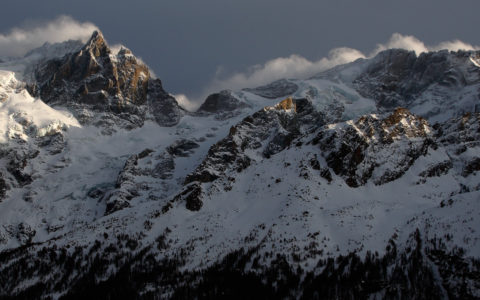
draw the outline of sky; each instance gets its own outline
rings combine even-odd
[[[3,2],[0,14],[0,54],[22,53],[21,48],[32,47],[43,39],[55,40],[69,36],[78,38],[88,31],[99,27],[109,44],[122,44],[131,49],[135,55],[142,58],[162,81],[166,90],[173,94],[184,94],[194,101],[201,101],[209,93],[224,89],[236,89],[261,85],[282,77],[304,77],[336,64],[350,61],[360,57],[368,57],[385,48],[394,47],[403,47],[420,52],[424,49],[434,50],[443,45],[452,48],[476,48],[480,43],[480,17],[480,0],[405,0],[401,1],[379,0],[236,0],[138,0],[134,1],[118,0],[75,1],[55,0],[18,0]]]

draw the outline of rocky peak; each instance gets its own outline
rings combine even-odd
[[[396,108],[394,112],[384,119],[382,121],[381,125],[382,133],[384,140],[390,142],[394,139],[398,138],[403,135],[408,138],[423,138],[427,136],[430,132],[427,121],[421,117],[414,115],[405,108]]]
[[[201,106],[199,107],[198,112],[201,113],[205,113],[212,114],[210,113],[232,115],[231,112],[240,109],[244,108],[249,106],[244,102],[240,101],[238,98],[233,95],[232,91],[228,90],[223,90],[218,93],[216,93],[209,95]]]
[[[90,53],[95,57],[105,56],[110,54],[112,52],[111,51],[106,42],[104,38],[102,33],[99,31],[94,31],[92,35],[85,45],[84,46],[82,50],[84,51],[88,51]]]
[[[203,204],[203,200],[211,182],[228,191],[234,183],[235,174],[247,169],[250,165],[260,159],[268,159],[291,146],[295,139],[299,137],[314,124],[322,124],[310,101],[306,99],[294,99],[290,96],[275,105],[266,107],[245,118],[239,123],[231,127],[228,136],[216,143],[209,149],[208,154],[199,166],[186,177],[183,190],[171,202],[184,201],[189,210],[199,210]]]
[[[296,105],[293,101],[293,99],[292,97],[288,97],[280,102],[274,106],[276,110],[277,109],[281,109],[285,111],[294,110],[292,111],[296,112]]]
[[[414,51],[410,51],[402,49],[389,49],[378,54],[378,56],[373,60],[376,61],[367,68],[367,73],[372,74],[382,73],[388,70],[388,74],[384,74],[387,76],[392,76],[389,78],[402,78],[408,75],[409,72],[415,62],[417,57]]]
[[[365,70],[352,82],[355,88],[363,97],[374,99],[380,111],[389,111],[399,106],[409,108],[417,104],[419,98],[428,91],[438,94],[438,90],[443,89],[458,91],[469,85],[480,83],[480,68],[472,66],[472,58],[479,52],[471,51],[450,52],[446,50],[424,53],[417,56],[414,52],[400,49],[390,49],[380,53],[369,62]],[[442,92],[445,101],[449,101],[450,97],[447,92]]]
[[[382,118],[375,115],[364,116],[355,121],[349,121],[341,124],[329,125],[322,129],[313,140],[313,144],[319,144],[322,154],[325,158],[329,167],[338,175],[344,178],[346,183],[353,188],[364,184],[371,178],[378,185],[392,181],[402,176],[419,156],[426,154],[428,149],[433,143],[433,136],[427,122],[422,118],[414,115],[404,108],[397,108],[393,113]]]
[[[35,72],[36,85],[33,91],[45,102],[51,105],[67,106],[83,124],[91,124],[110,128],[105,131],[110,133],[112,125],[128,128],[134,128],[142,125],[147,118],[151,118],[164,126],[171,126],[176,124],[183,113],[174,98],[164,91],[159,80],[151,78],[149,68],[134,56],[131,51],[123,47],[116,54],[111,50],[103,36],[99,31],[95,31],[89,40],[80,50],[66,55],[62,58],[52,59],[38,66]]]

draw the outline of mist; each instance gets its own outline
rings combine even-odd
[[[55,43],[70,40],[79,40],[86,42],[93,32],[99,28],[90,22],[79,22],[68,16],[60,16],[53,20],[46,22],[37,22],[21,27],[12,28],[7,34],[0,34],[0,56],[7,57],[20,57],[25,55],[28,51],[41,46],[45,43]]]

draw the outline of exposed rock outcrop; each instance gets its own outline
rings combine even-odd
[[[172,126],[177,124],[184,112],[178,105],[175,99],[163,90],[160,80],[152,78],[148,67],[134,56],[129,49],[121,48],[116,54],[109,48],[102,34],[96,30],[89,40],[79,51],[65,55],[64,57],[50,60],[40,65],[35,71],[36,87],[31,89],[47,103],[54,106],[66,106],[72,110],[81,123],[107,127],[118,125],[127,129],[142,126],[146,118],[151,118],[163,126]]]
[[[281,79],[266,85],[255,88],[248,88],[244,90],[263,97],[266,98],[273,99],[288,96],[294,94],[298,90],[298,86],[294,83],[285,79]]]
[[[418,157],[426,154],[428,149],[433,143],[431,130],[426,120],[412,114],[405,109],[399,108],[383,119],[373,115],[364,116],[357,120],[328,126],[319,132],[313,140],[313,144],[318,144],[330,168],[338,175],[343,177],[349,186],[356,187],[364,184],[371,178],[375,184],[380,185],[395,180],[404,174]]]
[[[199,107],[198,112],[211,113],[220,113],[231,112],[235,110],[247,107],[249,106],[246,103],[242,102],[234,96],[233,96],[231,91],[227,90],[223,90],[218,93],[215,93],[208,96],[203,104]]]
[[[379,53],[368,65],[365,71],[361,73],[353,82],[355,89],[363,96],[375,100],[379,111],[388,112],[399,106],[404,107],[427,118],[432,117],[439,120],[444,121],[451,117],[456,117],[466,112],[465,107],[471,107],[475,110],[478,105],[478,93],[472,93],[467,87],[480,83],[480,69],[471,60],[479,55],[479,51],[467,51],[449,52],[445,50],[434,52],[423,53],[418,56],[414,52],[400,49],[391,49]],[[447,111],[441,109],[446,106],[451,108]]]
[[[314,110],[311,103],[306,99],[297,99],[287,98],[274,106],[265,108],[245,118],[239,123],[231,128],[228,136],[212,146],[209,150],[207,156],[194,172],[190,173],[186,178],[184,184],[186,188],[175,197],[175,201],[184,200],[196,205],[186,205],[190,208],[200,209],[204,192],[203,183],[209,183],[220,179],[225,189],[229,189],[233,181],[228,179],[230,172],[238,173],[247,168],[258,158],[246,153],[250,151],[258,153],[261,157],[268,158],[290,146],[295,138],[300,136],[301,132],[320,122],[319,115],[310,113]]]

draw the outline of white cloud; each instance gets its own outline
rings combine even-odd
[[[405,35],[405,36],[398,33],[394,33],[386,44],[378,44],[374,51],[372,52],[370,56],[373,56],[384,50],[397,48],[406,50],[415,51],[417,55],[423,52],[428,52],[428,49],[422,41],[413,36]]]
[[[330,51],[328,56],[316,61],[311,61],[299,55],[293,54],[288,57],[281,57],[270,60],[263,64],[253,66],[249,68],[244,72],[238,72],[226,77],[221,75],[222,71],[217,73],[209,86],[205,89],[204,96],[225,89],[229,89],[236,90],[244,88],[261,86],[282,78],[308,78],[320,72],[341,64],[349,63],[359,58],[371,58],[380,52],[388,49],[399,48],[414,51],[418,55],[424,52],[446,49],[451,51],[464,50],[480,50],[480,47],[471,45],[458,40],[442,42],[436,45],[428,46],[423,42],[414,36],[394,33],[388,41],[383,44],[379,44],[367,55],[358,50],[350,48],[337,48]],[[223,70],[220,66],[219,70]]]
[[[238,72],[225,76],[221,65],[211,82],[204,90],[201,97],[189,99],[186,95],[180,94],[174,96],[183,108],[191,111],[196,110],[209,94],[225,89],[238,90],[243,88],[260,86],[284,78],[307,78],[338,65],[348,63],[360,58],[371,58],[381,51],[394,48],[400,48],[415,51],[418,56],[423,52],[446,49],[451,51],[464,50],[480,50],[480,46],[475,46],[458,40],[446,41],[430,47],[414,36],[394,33],[386,43],[378,44],[369,54],[365,54],[358,50],[344,47],[331,50],[327,56],[316,61],[312,61],[297,54],[293,54],[287,57],[281,57],[270,60],[264,63],[252,66],[243,72]],[[79,22],[68,16],[61,16],[51,21],[34,26],[13,28],[8,33],[0,34],[0,56],[23,56],[29,51],[42,45],[46,42],[53,43],[69,40],[80,40],[84,43],[90,37],[93,31],[98,30],[97,26],[89,22]],[[111,46],[114,51],[120,49],[120,45]]]
[[[480,46],[473,46],[470,44],[463,42],[459,40],[447,41],[442,42],[436,45],[430,46],[424,45],[426,44],[413,36],[407,35],[402,35],[398,33],[394,33],[386,44],[378,44],[374,51],[368,56],[371,57],[375,55],[384,50],[398,48],[413,51],[418,55],[424,52],[444,50],[445,49],[450,51],[467,50],[480,50]]]
[[[188,97],[183,94],[174,95],[177,101],[184,108],[189,111],[195,111],[201,105],[208,95],[225,89],[238,90],[248,87],[255,87],[270,83],[276,80],[284,78],[304,78],[309,77],[340,64],[344,64],[365,57],[360,51],[346,47],[333,49],[329,52],[328,56],[313,62],[299,55],[291,55],[288,57],[282,57],[270,60],[262,65],[256,65],[249,67],[245,73],[239,72],[226,77],[222,77],[223,69],[221,66],[218,68],[214,78],[210,84],[204,89],[200,97]]]
[[[0,56],[8,56],[19,57],[24,55],[29,51],[44,44],[45,42],[54,43],[69,40],[80,40],[84,42],[91,36],[92,32],[99,29],[94,24],[87,22],[82,23],[75,20],[68,16],[61,16],[47,23],[41,24],[34,27],[18,27],[11,29],[7,34],[0,34]]]
[[[269,83],[278,79],[287,78],[304,78],[328,69],[336,65],[350,62],[365,57],[360,51],[348,48],[338,48],[330,51],[329,56],[313,62],[301,56],[293,54],[288,57],[282,57],[270,60],[262,65],[256,65],[251,67],[244,73],[236,73],[226,78],[219,78],[219,72],[207,89],[207,93],[217,91],[224,89],[232,89],[234,90],[249,87],[258,86]]]
[[[446,49],[450,51],[467,50],[480,50],[480,46],[472,46],[471,44],[465,43],[459,40],[452,40],[454,41],[449,41],[443,42],[435,46],[429,48],[430,51],[436,51]]]
[[[190,100],[186,95],[182,94],[175,94],[177,95],[173,95],[173,96],[181,107],[188,111],[192,112],[197,110],[200,106],[201,105],[203,100]]]

